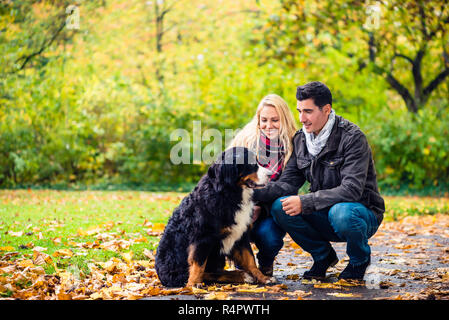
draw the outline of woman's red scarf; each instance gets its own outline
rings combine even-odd
[[[279,136],[273,139],[269,139],[261,130],[259,145],[258,156],[258,163],[263,167],[268,169],[273,173],[270,177],[270,181],[274,181],[278,179],[281,174],[284,160],[285,153],[284,148],[279,138]]]

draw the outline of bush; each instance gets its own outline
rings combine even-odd
[[[429,107],[416,114],[396,112],[392,114],[380,116],[368,125],[367,133],[374,153],[376,166],[380,185],[391,188],[397,188],[406,183],[410,189],[420,189],[424,187],[443,185],[449,183],[449,140],[447,139],[449,131],[449,115]]]

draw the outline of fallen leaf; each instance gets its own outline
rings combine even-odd
[[[333,293],[327,293],[327,295],[338,297],[361,297],[361,295],[360,294],[344,293],[335,292]]]
[[[130,251],[126,253],[122,253],[121,255],[124,261],[128,263],[131,263],[133,255],[133,251]]]
[[[15,250],[15,248],[11,246],[3,246],[5,247],[0,247],[0,251],[11,251]]]
[[[53,253],[53,256],[56,257],[69,258],[73,256],[73,252],[69,249],[59,249]]]
[[[38,246],[34,246],[36,247],[33,247],[33,251],[40,251],[40,252],[48,250],[46,249],[48,248]]]
[[[29,267],[34,267],[33,261],[29,259],[25,260],[23,260],[18,263],[19,266],[24,268]]]
[[[155,260],[155,258],[152,252],[149,250],[145,248],[143,251],[144,256],[145,256],[151,260]]]
[[[395,286],[395,284],[389,281],[382,281],[379,283],[379,287],[382,289],[386,289],[390,287]]]
[[[207,300],[231,300],[231,299],[227,293],[223,292],[213,292],[204,296],[204,299]]]
[[[243,285],[236,286],[237,288],[236,292],[252,293],[268,292],[267,288],[263,287],[259,287],[258,285],[248,285],[245,284]]]
[[[208,291],[204,289],[198,288],[194,286],[190,288],[192,289],[191,290],[193,294],[204,294],[208,293]]]
[[[16,232],[10,231],[9,230],[8,235],[16,237],[21,237],[23,235],[23,231]]]
[[[49,255],[39,251],[33,251],[33,262],[35,265],[52,264],[53,262],[52,258]]]

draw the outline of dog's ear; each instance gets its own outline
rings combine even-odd
[[[207,174],[209,178],[214,179],[216,178],[216,168],[218,165],[216,164],[214,164],[210,166],[208,170]]]
[[[217,192],[221,192],[229,181],[226,177],[228,174],[226,167],[228,166],[222,163],[214,163],[213,165],[209,167],[207,174],[207,175],[213,182],[212,184],[215,191]]]
[[[239,179],[239,174],[238,165],[232,164],[223,164],[221,165],[220,176],[220,180],[229,185],[234,185]]]

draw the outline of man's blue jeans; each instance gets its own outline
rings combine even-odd
[[[345,202],[336,204],[328,210],[314,212],[310,214],[299,214],[295,216],[289,216],[283,211],[281,201],[282,197],[273,202],[271,209],[271,214],[275,222],[290,235],[293,240],[304,250],[310,253],[315,261],[324,260],[332,249],[330,242],[347,242],[347,246],[346,251],[350,259],[350,264],[355,265],[359,265],[367,262],[370,257],[371,251],[368,243],[368,239],[375,234],[379,226],[376,216],[370,210],[360,203],[354,202]]]

